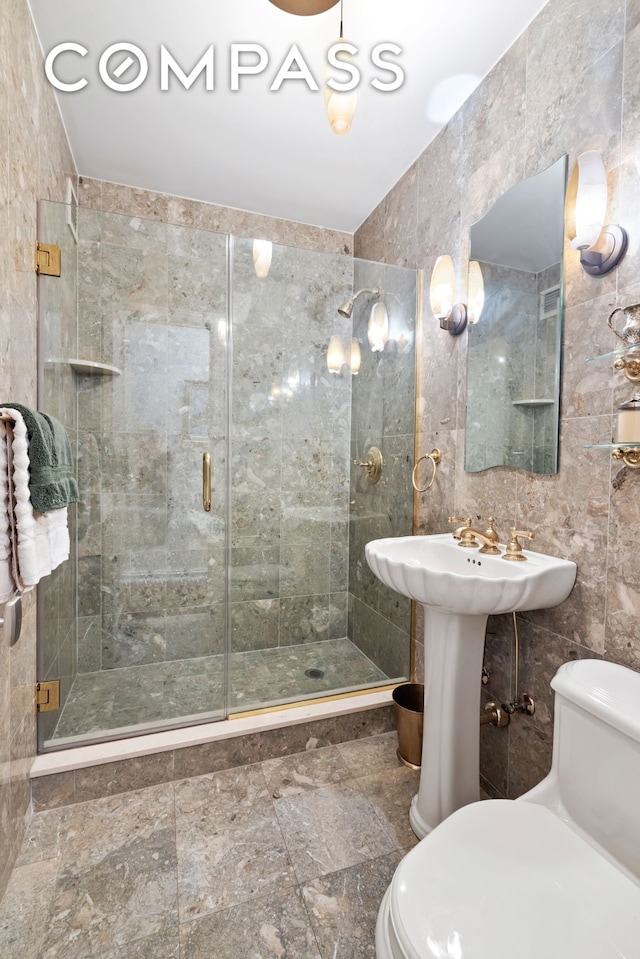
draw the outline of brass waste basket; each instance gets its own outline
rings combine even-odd
[[[421,760],[423,729],[424,701],[424,683],[403,683],[395,688],[392,694],[398,737],[398,745],[397,754],[400,761],[410,768],[417,769],[421,767]]]

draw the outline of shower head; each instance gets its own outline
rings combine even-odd
[[[382,291],[379,289],[373,289],[363,288],[358,291],[349,299],[340,306],[337,311],[339,315],[345,318],[351,318],[354,307],[355,301],[361,294],[368,293],[374,294],[376,298],[380,297]]]

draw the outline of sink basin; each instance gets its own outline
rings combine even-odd
[[[432,535],[399,537],[376,540],[366,544],[366,560],[377,577],[388,586],[426,606],[457,613],[485,615],[552,607],[564,601],[572,589],[576,575],[576,563],[525,550],[526,562],[504,561],[501,556],[483,555],[477,549],[462,548],[450,533]]]
[[[380,539],[368,543],[365,549],[368,565],[383,583],[424,606],[424,725],[420,787],[411,805],[410,820],[414,832],[421,838],[459,807],[479,799],[479,725],[482,667],[487,616],[550,607],[565,601],[575,583],[576,563],[525,550],[526,562],[504,561],[501,556],[482,554],[478,549],[462,548],[450,533],[441,534]]]

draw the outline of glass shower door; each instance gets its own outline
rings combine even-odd
[[[63,381],[77,411],[77,456],[80,493],[77,539],[77,639],[75,668],[54,727],[48,722],[43,748],[192,723],[225,716],[226,559],[226,444],[227,236],[156,221],[80,208],[77,227],[78,242],[67,258],[78,262],[75,357],[52,348],[48,285],[40,291],[43,362],[73,373]],[[203,454],[211,455],[211,510],[203,508]],[[46,377],[39,408],[49,410],[55,401]],[[44,590],[44,623],[52,613]]]

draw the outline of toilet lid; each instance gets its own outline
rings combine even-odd
[[[396,871],[390,890],[391,932],[406,959],[493,959],[500,955],[514,955],[521,959],[634,959],[640,958],[640,886],[616,867],[547,808],[525,801],[494,800],[476,803],[459,810],[441,824],[405,857]]]

